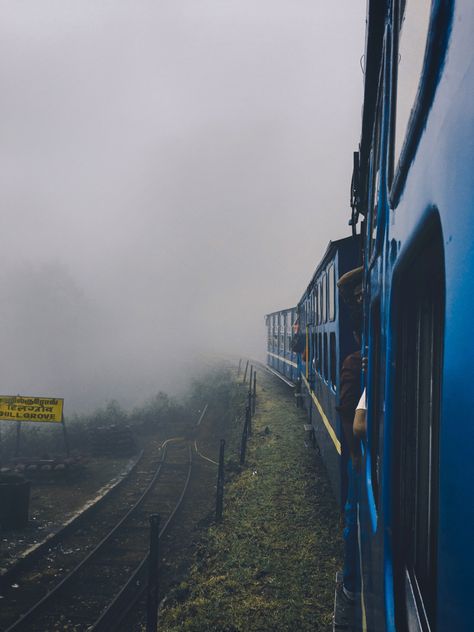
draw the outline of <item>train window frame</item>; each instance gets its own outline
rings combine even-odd
[[[318,334],[318,354],[317,367],[317,371],[320,376],[322,376],[322,368],[323,364],[322,357],[323,359],[322,348],[322,335],[320,331]]]
[[[279,318],[279,327],[278,331],[279,339],[279,348],[281,351],[282,347],[283,331],[284,331],[283,320],[283,315],[280,311]]]
[[[275,331],[276,339],[276,346],[277,352],[279,352],[280,342],[280,315],[279,313],[277,314]]]
[[[366,240],[368,252],[369,268],[372,267],[381,248],[382,237],[380,233],[383,228],[383,220],[381,213],[383,205],[379,203],[383,164],[382,163],[382,151],[383,135],[382,131],[384,108],[384,101],[383,97],[384,93],[386,69],[386,62],[385,58],[386,48],[386,41],[384,41],[382,56],[382,61],[378,81],[374,123],[372,131],[369,174],[368,201],[368,212],[366,220]]]
[[[321,291],[322,313],[322,323],[327,323],[327,277],[326,272],[323,272],[321,278]]]
[[[318,284],[318,325],[322,324],[322,293],[321,282],[319,279]]]
[[[287,324],[286,331],[287,349],[287,353],[291,353],[291,343],[293,328],[293,313],[294,312],[291,311],[287,312]]]
[[[328,347],[327,332],[323,332],[323,376],[325,381],[328,382],[329,378],[328,355]]]
[[[421,72],[417,90],[404,136],[397,165],[394,165],[394,136],[396,132],[396,112],[398,80],[398,57],[400,30],[400,4],[406,0],[395,0],[392,4],[391,20],[392,24],[390,98],[390,142],[389,161],[389,199],[391,208],[396,209],[399,203],[404,189],[410,166],[414,158],[433,103],[447,54],[454,12],[454,0],[446,0],[432,3],[424,54]],[[392,178],[390,171],[394,171]]]
[[[288,347],[288,351],[291,352],[291,343],[293,332],[293,315],[291,311],[287,313],[287,331]]]
[[[393,515],[395,612],[397,628],[406,629],[409,621],[417,621],[420,630],[432,630],[436,616],[437,550],[439,523],[438,507],[439,491],[439,458],[444,330],[446,314],[446,288],[443,235],[438,213],[431,213],[415,236],[402,252],[394,271],[394,285],[391,300],[394,339],[395,369],[393,394],[394,418],[392,505]]]
[[[332,262],[328,268],[328,319],[331,323],[335,320],[336,316],[336,297],[335,270],[335,266]]]
[[[318,351],[317,334],[314,329],[311,334],[312,356],[311,368],[313,374],[316,373],[317,368],[318,356]]]
[[[336,335],[332,330],[329,334],[329,364],[330,380],[331,387],[334,392],[336,391],[337,383],[337,376],[338,372],[337,367],[337,358]]]
[[[404,60],[406,48],[401,49],[400,44],[404,42],[408,36],[411,41],[412,32],[410,19],[412,15],[407,15],[407,9],[412,4],[411,0],[393,0],[391,11],[392,34],[391,49],[391,71],[390,134],[389,170],[389,186],[392,182],[394,177],[394,171],[399,165],[406,139],[409,133],[411,116],[414,110],[418,97],[422,80],[427,51],[432,10],[433,9],[431,0],[425,0],[424,10],[427,17],[423,23],[423,31],[425,35],[422,45],[422,52],[415,58],[407,52],[407,65],[404,64]],[[401,106],[400,91],[400,74],[403,78],[412,75],[412,64],[419,64],[419,72],[415,87],[411,86],[407,89],[412,93],[412,99],[404,99],[405,103]],[[406,79],[403,83],[403,96],[406,97],[407,87]],[[404,69],[410,67],[409,75],[405,74]],[[419,40],[419,34],[417,33],[414,40]],[[402,116],[399,115],[399,110],[403,110]],[[402,128],[400,136],[399,132],[400,124]],[[408,27],[410,29],[409,33],[405,34]]]

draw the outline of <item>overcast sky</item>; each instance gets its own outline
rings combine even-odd
[[[201,352],[263,355],[263,314],[296,304],[329,240],[348,235],[348,203],[353,153],[359,140],[363,79],[360,61],[364,51],[365,0],[152,0],[30,0],[0,1],[0,224],[1,228],[0,271],[0,394],[54,395],[66,397],[66,411],[86,410],[114,397],[127,407],[162,389],[175,390],[185,371]]]

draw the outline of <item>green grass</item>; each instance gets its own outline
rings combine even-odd
[[[223,523],[209,527],[195,550],[189,575],[171,595],[160,615],[160,630],[217,631],[239,631],[243,632],[271,630],[285,631],[326,630],[330,628],[334,590],[334,576],[341,563],[341,550],[338,512],[325,471],[311,448],[305,446],[303,429],[304,413],[296,410],[292,400],[271,377],[260,371],[257,414],[253,422],[254,431],[248,445],[247,463],[241,470],[235,466],[241,427],[235,427],[228,448],[228,468],[234,472],[226,483]]]

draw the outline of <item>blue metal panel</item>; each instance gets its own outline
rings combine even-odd
[[[393,396],[397,376],[391,369],[395,362],[393,334],[399,325],[390,315],[395,300],[394,279],[398,264],[413,242],[422,235],[432,213],[439,216],[444,242],[446,302],[442,400],[439,455],[439,517],[437,563],[437,611],[435,624],[437,630],[468,630],[472,625],[474,608],[466,578],[472,576],[473,554],[471,526],[474,522],[474,506],[470,500],[474,463],[470,453],[474,438],[474,428],[471,421],[474,404],[472,390],[474,367],[471,349],[471,315],[474,304],[473,250],[474,216],[472,211],[474,200],[474,122],[473,112],[474,80],[472,42],[474,7],[469,2],[456,2],[452,30],[449,15],[451,3],[434,3],[434,12],[442,13],[442,22],[431,26],[437,32],[436,51],[437,67],[430,67],[430,77],[424,79],[428,95],[422,94],[422,105],[416,108],[411,132],[392,196],[396,208],[389,210],[382,228],[384,233],[379,256],[366,271],[368,291],[367,310],[378,296],[381,308],[380,342],[382,349],[381,376],[385,381],[385,416],[381,419],[382,471],[382,501],[377,514],[373,500],[370,461],[374,447],[369,444],[361,495],[360,514],[367,625],[377,630],[395,630],[393,574],[393,530],[397,527],[393,513],[394,467],[393,437],[397,426]],[[381,187],[379,206],[388,210],[387,188]],[[445,67],[442,57],[443,37],[439,37],[440,27],[449,46]],[[368,435],[374,422],[371,416],[371,394],[369,389]],[[366,340],[369,350],[374,343],[367,327]]]
[[[398,525],[394,502],[397,491],[397,458],[395,438],[400,424],[394,395],[402,367],[397,366],[397,334],[400,330],[400,317],[397,302],[404,292],[396,277],[435,216],[441,228],[444,247],[445,297],[445,323],[440,424],[437,565],[437,601],[434,624],[437,630],[469,630],[474,619],[474,601],[470,599],[473,560],[472,532],[474,505],[471,501],[474,461],[471,456],[474,434],[472,415],[474,408],[474,370],[471,323],[474,310],[474,212],[474,63],[472,45],[474,6],[470,1],[434,0],[422,81],[398,171],[391,186],[390,167],[392,107],[392,79],[396,74],[391,53],[393,31],[390,3],[370,1],[365,98],[361,147],[361,193],[368,207],[374,122],[378,114],[376,82],[381,77],[382,103],[380,144],[377,235],[373,252],[369,252],[373,229],[365,222],[365,328],[363,346],[370,358],[368,374],[368,437],[365,441],[359,511],[363,592],[360,615],[363,629],[394,631],[396,601],[394,583],[395,558],[394,539]],[[359,243],[351,239],[330,243],[298,305],[301,331],[308,335],[308,357],[269,345],[268,364],[293,380],[303,377],[307,410],[336,494],[340,496],[344,475],[344,441],[336,412],[340,363],[354,348],[350,316],[336,293],[335,321],[322,323],[315,313],[314,304],[323,275],[333,263],[337,278],[358,264]],[[332,385],[329,348],[320,356],[319,349],[330,343],[332,333],[335,337],[336,375]],[[379,410],[374,410],[374,385],[383,396]],[[375,477],[380,476],[378,492]]]

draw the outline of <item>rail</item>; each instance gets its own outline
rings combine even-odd
[[[80,570],[84,568],[86,564],[93,560],[98,554],[113,538],[124,524],[137,510],[152,491],[160,476],[167,458],[168,445],[174,441],[181,441],[182,439],[176,438],[166,441],[162,446],[163,450],[162,455],[154,475],[148,485],[135,503],[115,525],[103,539],[48,593],[38,601],[25,613],[18,618],[5,632],[15,632],[22,629],[30,623],[39,615],[42,613],[45,606],[52,603],[60,591],[66,587],[78,574]],[[185,486],[175,507],[165,524],[162,531],[166,530],[181,503],[188,485],[191,471],[192,458],[190,448],[188,444],[188,469]],[[94,625],[98,624],[103,615],[102,614]],[[67,619],[71,613],[64,613]]]
[[[33,561],[37,559],[58,542],[66,535],[79,525],[84,519],[89,518],[120,489],[141,462],[144,455],[144,450],[141,450],[136,458],[123,476],[119,479],[94,501],[86,506],[86,508],[76,514],[66,522],[66,524],[46,538],[27,554],[20,558],[0,575],[0,587],[7,585],[11,580],[29,564]]]
[[[149,557],[148,553],[113,600],[97,620],[90,628],[91,632],[106,632],[113,629],[118,629],[119,625],[135,606],[142,597],[147,587],[147,577]],[[159,532],[159,539],[163,537],[181,505],[188,488],[192,467],[192,450],[188,444],[188,470],[186,480],[179,498],[172,512]]]

